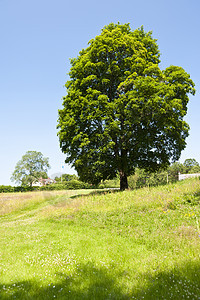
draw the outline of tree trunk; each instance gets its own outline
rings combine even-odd
[[[126,189],[128,189],[128,185],[127,176],[125,172],[121,171],[120,172],[120,190],[123,191]]]

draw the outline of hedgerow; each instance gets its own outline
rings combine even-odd
[[[7,185],[9,186],[1,185],[0,188],[0,193],[4,193],[23,192],[35,191],[56,190],[68,190],[85,189],[89,189],[96,188],[90,184],[86,183],[76,180],[72,180],[67,182],[62,183],[58,183],[46,185],[39,187],[35,186],[29,187],[31,186],[13,186]]]

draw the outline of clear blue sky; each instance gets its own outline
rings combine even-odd
[[[163,69],[170,65],[177,65],[183,67],[191,76],[196,85],[196,95],[190,97],[190,103],[186,120],[191,128],[189,137],[187,141],[187,147],[182,154],[180,161],[184,161],[187,158],[195,158],[200,164],[200,140],[199,136],[200,128],[200,98],[199,93],[200,83],[200,61],[199,57],[200,45],[200,19],[199,15],[200,7],[200,0],[145,0],[141,1],[129,0],[103,0],[99,1],[89,0],[82,1],[54,0],[0,0],[0,41],[1,45],[0,68],[0,184],[10,184],[10,178],[16,164],[29,149],[42,152],[45,157],[49,157],[51,168],[49,174],[60,172],[65,158],[59,147],[56,128],[58,113],[58,109],[62,107],[62,98],[66,93],[64,85],[68,78],[67,74],[70,69],[69,58],[76,57],[81,49],[87,47],[88,41],[100,33],[102,28],[111,22],[130,23],[131,28],[135,29],[144,24],[145,31],[153,30],[153,37],[157,39],[161,54],[161,68]],[[70,166],[65,165],[64,172],[69,173],[74,173]]]

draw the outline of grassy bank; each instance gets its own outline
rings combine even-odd
[[[0,287],[0,299],[168,299],[200,299],[200,212],[199,208],[200,198],[200,180],[190,180],[163,187],[121,192],[117,191],[108,192],[102,191],[93,192],[88,190],[26,193],[0,195],[0,273],[1,278]]]

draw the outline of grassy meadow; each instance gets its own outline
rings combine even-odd
[[[22,300],[31,299],[128,299],[200,299],[200,179],[192,179],[165,186],[154,188],[146,188],[130,191],[95,191],[88,190],[0,194],[0,299],[18,299]]]

